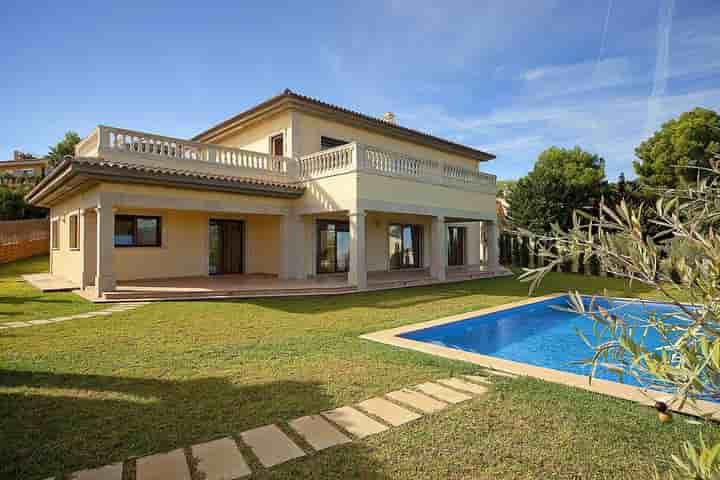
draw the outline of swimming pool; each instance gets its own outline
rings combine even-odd
[[[558,309],[569,305],[569,297],[565,295],[537,302],[400,334],[398,337],[450,348],[581,375],[588,375],[591,371],[591,366],[577,363],[592,357],[593,352],[578,334],[578,330],[594,343],[595,337],[593,333],[594,322],[586,317]],[[647,318],[649,312],[672,313],[677,311],[677,307],[668,304],[622,299],[610,299],[602,306],[619,316]],[[618,381],[617,374],[601,367],[595,371],[595,378]],[[650,348],[658,347],[661,343],[660,338],[651,331],[644,338],[645,345]],[[623,376],[623,382],[638,385],[637,381],[629,376]],[[643,331],[635,331],[635,335],[641,336]]]

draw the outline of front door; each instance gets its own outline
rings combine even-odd
[[[466,232],[466,227],[450,226],[448,229],[448,264],[451,266],[459,266],[465,264],[465,254]]]
[[[243,273],[244,267],[244,223],[241,221],[211,219],[209,225],[209,271],[210,275],[221,274]]]

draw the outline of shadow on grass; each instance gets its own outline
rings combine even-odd
[[[0,430],[4,439],[0,443],[0,478],[44,478],[125,460],[130,457],[165,451],[225,436],[235,435],[244,430],[323,411],[337,406],[320,383],[285,381],[247,385],[236,385],[221,377],[175,380],[0,370]],[[363,448],[351,444],[342,456],[351,455],[355,468],[361,468],[365,478],[383,478]],[[326,452],[315,455],[313,461],[321,461]],[[275,475],[272,471],[260,475]]]

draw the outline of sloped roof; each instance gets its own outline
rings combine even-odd
[[[467,156],[479,161],[486,161],[496,158],[493,154],[419,131],[377,118],[311,97],[296,93],[288,88],[281,93],[204,131],[192,138],[193,141],[205,141],[245,121],[272,113],[275,107],[285,104],[289,106],[293,105],[297,107],[338,115],[345,119],[361,123],[365,127],[380,131],[385,134],[401,137],[407,140],[446,150],[456,154]]]

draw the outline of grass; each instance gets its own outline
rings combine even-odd
[[[523,299],[528,287],[509,277],[448,285],[322,298],[271,299],[236,302],[183,302],[155,304],[112,316],[0,332],[0,478],[42,478],[176,448],[348,404],[424,381],[478,370],[474,366],[360,340],[360,334]],[[704,433],[711,438],[718,433],[717,427],[691,425],[680,419],[669,425],[661,425],[652,411],[638,405],[532,379],[502,380],[485,397],[376,436],[256,474],[256,478],[618,478],[620,472],[629,477],[644,475],[655,462],[664,462],[682,440]],[[554,273],[547,278],[539,294],[577,289],[589,294],[607,287],[612,295],[648,296],[650,292],[626,288],[621,281]],[[52,301],[57,296],[36,294],[34,302]],[[34,263],[13,267],[16,273]]]
[[[50,318],[86,312],[97,309],[95,305],[70,292],[58,292],[51,295],[44,294],[20,279],[21,274],[41,273],[48,271],[48,259],[45,255],[11,263],[0,265],[0,323]]]

